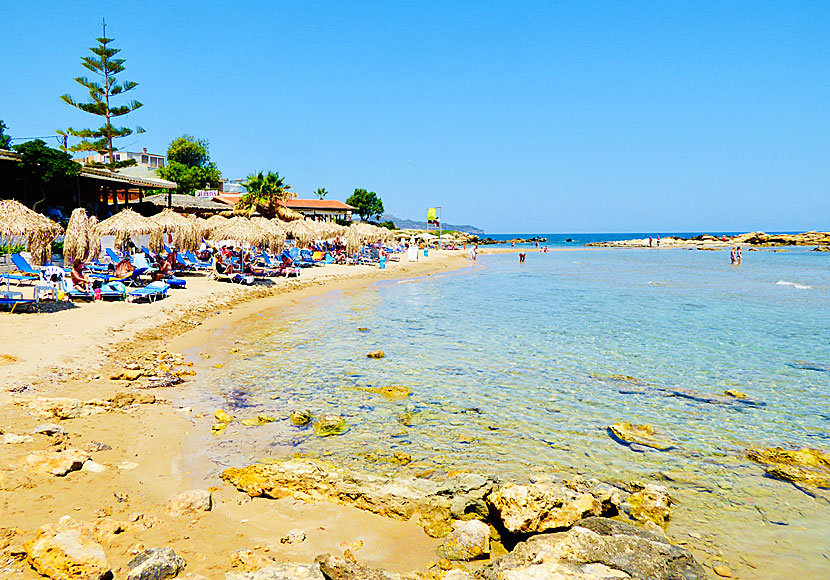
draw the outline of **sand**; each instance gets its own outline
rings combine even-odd
[[[216,330],[239,324],[264,309],[272,311],[330,291],[347,289],[394,277],[417,277],[470,265],[466,252],[431,252],[429,258],[414,264],[390,262],[386,270],[365,266],[327,266],[304,270],[299,280],[277,279],[272,287],[241,287],[196,276],[188,277],[188,289],[171,291],[167,299],[151,304],[101,302],[69,304],[40,313],[0,314],[0,431],[9,434],[33,436],[30,442],[0,445],[0,578],[41,578],[20,556],[20,545],[34,536],[37,528],[67,515],[78,521],[102,523],[125,531],[103,538],[106,554],[115,577],[125,577],[129,560],[142,548],[170,546],[187,561],[188,577],[221,578],[231,567],[231,553],[242,548],[279,560],[309,562],[320,553],[340,555],[349,548],[359,561],[397,572],[426,569],[435,558],[434,550],[438,542],[413,523],[395,521],[349,507],[284,500],[252,499],[207,474],[210,467],[195,454],[183,455],[183,442],[194,433],[209,433],[212,417],[200,417],[169,402],[186,386],[139,391],[156,396],[157,401],[60,421],[38,416],[26,404],[42,398],[109,399],[120,393],[136,392],[127,381],[109,379],[124,369],[124,361],[137,353],[160,351],[178,352],[209,340]],[[23,465],[28,454],[69,447],[83,449],[97,441],[110,448],[89,453],[93,461],[105,467],[103,472],[74,471],[62,477],[38,473]],[[212,488],[215,509],[197,515],[174,517],[165,512],[164,503],[172,496],[193,487]],[[67,432],[66,438],[32,434],[35,426],[58,422]],[[292,528],[305,531],[305,542],[281,543]]]

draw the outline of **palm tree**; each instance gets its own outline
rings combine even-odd
[[[277,216],[279,203],[290,198],[296,197],[296,193],[291,190],[291,186],[285,183],[284,178],[280,176],[278,172],[269,172],[265,173],[261,172],[248,176],[247,182],[243,183],[248,191],[240,199],[234,208],[249,211],[256,209],[263,217],[272,218]]]
[[[324,188],[318,188],[318,189],[313,192],[313,193],[317,198],[321,200],[325,198],[328,194],[327,190]]]

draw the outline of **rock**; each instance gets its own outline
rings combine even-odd
[[[630,514],[633,518],[643,523],[652,522],[663,528],[667,525],[671,513],[672,499],[666,487],[652,484],[647,484],[644,489],[631,495],[628,499],[628,503],[631,505]]]
[[[624,444],[628,445],[633,443],[663,451],[674,448],[670,442],[662,440],[656,437],[653,427],[647,424],[638,425],[625,422],[608,425],[608,430],[614,439]]]
[[[212,508],[212,499],[210,491],[202,489],[195,489],[183,492],[169,499],[165,505],[165,509],[168,514],[172,516],[192,515],[204,511],[210,511]]]
[[[751,460],[767,466],[764,473],[772,477],[789,481],[795,484],[826,488],[830,486],[830,457],[815,449],[789,450],[779,447],[760,450],[751,450],[747,452],[747,457]]]
[[[240,549],[235,551],[231,556],[231,565],[235,570],[244,571],[253,571],[276,564],[273,558],[258,553],[251,550]]]
[[[619,521],[604,518],[590,517],[579,522],[568,531],[533,536],[515,546],[513,551],[480,571],[479,575],[482,580],[522,580],[529,579],[594,580],[616,578],[635,578],[641,580],[706,580],[707,574],[686,549],[671,545],[665,538]]]
[[[91,442],[86,444],[84,448],[87,452],[93,453],[98,452],[111,450],[113,448],[109,445],[101,442]]]
[[[474,580],[473,575],[468,572],[461,570],[456,569],[452,569],[442,576],[440,580]]]
[[[172,548],[165,547],[161,548],[150,548],[140,553],[128,563],[129,572],[126,580],[163,580],[176,577],[180,571],[184,569],[186,565],[185,560],[176,554]]]
[[[214,413],[215,419],[221,423],[229,423],[233,421],[234,417],[222,409],[217,409]]]
[[[730,389],[724,391],[724,394],[728,396],[736,398],[743,399],[747,398],[747,395],[745,393],[735,390]]]
[[[124,471],[130,471],[135,469],[138,467],[138,463],[134,462],[127,461],[123,461],[117,465],[117,469]]]
[[[492,480],[476,474],[463,473],[453,474],[440,481],[401,475],[393,477],[341,469],[326,463],[303,458],[291,458],[265,464],[255,464],[241,469],[233,468],[223,471],[221,478],[253,497],[268,497],[278,499],[288,496],[307,501],[323,501],[352,506],[384,516],[406,521],[417,515],[417,521],[430,536],[439,537],[450,532],[452,519],[485,518],[488,513],[488,507],[484,499],[496,486]]]
[[[128,392],[124,393],[120,393],[107,400],[113,408],[123,408],[131,405],[140,404],[152,404],[156,402],[156,398],[154,395],[147,393],[139,393]]]
[[[276,563],[274,563],[255,571],[241,572],[228,572],[225,576],[225,580],[326,580],[320,570],[320,566],[316,563],[310,564]]]
[[[34,415],[47,419],[53,419],[66,420],[105,412],[107,410],[105,405],[101,405],[94,403],[84,402],[77,399],[63,398],[40,398],[24,403]]]
[[[293,529],[288,532],[287,536],[282,537],[279,542],[283,543],[294,544],[303,542],[306,538],[306,534],[304,530],[300,529]]]
[[[143,371],[139,369],[126,369],[120,373],[116,373],[110,376],[110,380],[118,380],[135,381],[141,377],[143,373]]]
[[[293,424],[297,426],[304,426],[308,424],[311,420],[312,416],[310,410],[295,410],[290,413],[290,419]]]
[[[322,437],[344,434],[349,429],[344,418],[334,414],[325,414],[315,420],[313,426],[315,435]]]
[[[506,530],[512,533],[536,533],[569,527],[581,518],[592,515],[600,515],[602,511],[601,503],[592,494],[580,493],[562,485],[543,483],[524,485],[509,483],[488,497],[487,501]]]
[[[365,332],[369,331],[369,328],[365,327],[358,327],[357,330],[359,332]]]
[[[329,553],[315,557],[315,561],[319,566],[320,570],[327,580],[401,580],[400,575],[391,573],[359,564],[354,562],[333,557]]]
[[[152,375],[147,378],[148,382],[146,388],[166,388],[178,385],[184,382],[184,380],[178,376],[169,372],[166,372],[159,375]]]
[[[380,359],[384,358],[385,357],[385,353],[381,350],[376,350],[378,351],[374,351],[367,353],[367,358]]]
[[[622,504],[622,496],[625,492],[621,489],[593,478],[586,480],[580,476],[576,476],[568,480],[562,482],[563,485],[579,493],[586,493],[594,496],[601,503],[602,516],[609,517],[617,515]]]
[[[713,571],[719,576],[722,577],[729,578],[733,577],[730,569],[723,565],[718,565],[713,567]]]
[[[48,524],[38,529],[34,538],[24,544],[29,564],[39,573],[55,580],[100,580],[110,575],[109,567],[103,547],[97,542],[86,525],[74,521],[69,518],[64,518],[57,524]]]
[[[387,386],[369,387],[358,387],[358,390],[379,394],[391,399],[404,398],[409,397],[412,393],[411,389],[402,385],[385,385]]]
[[[31,436],[25,435],[18,435],[10,433],[4,433],[0,438],[0,444],[18,444],[31,442],[34,440]]]
[[[812,249],[812,251],[819,252],[830,252],[830,246],[818,246]]]
[[[73,471],[80,470],[85,462],[89,459],[88,453],[76,448],[70,448],[63,451],[53,452],[37,452],[26,456],[25,463],[31,467],[39,471],[57,476],[64,476],[68,473]]]
[[[86,472],[99,473],[103,472],[107,469],[102,465],[97,463],[91,460],[88,460],[83,463],[81,470]]]
[[[269,423],[273,422],[277,419],[266,415],[261,414],[254,418],[246,419],[241,420],[240,423],[245,426],[260,426]]]
[[[66,436],[67,434],[66,430],[62,426],[55,424],[42,424],[37,426],[34,430],[34,434],[40,434],[48,436],[56,436],[54,435]]]
[[[456,521],[452,523],[452,533],[437,549],[438,555],[449,560],[470,561],[490,554],[490,527],[480,520],[470,520],[468,521]]]

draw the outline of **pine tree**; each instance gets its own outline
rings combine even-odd
[[[64,132],[69,135],[81,138],[81,142],[68,148],[69,152],[94,151],[108,158],[108,162],[94,165],[105,166],[111,170],[135,164],[134,160],[116,161],[114,154],[118,149],[113,145],[113,140],[136,133],[143,133],[144,129],[137,127],[135,131],[127,127],[117,127],[112,124],[114,120],[140,108],[143,104],[135,100],[120,106],[111,105],[111,99],[134,89],[139,83],[131,81],[117,82],[117,75],[125,70],[124,63],[126,59],[114,58],[121,50],[108,46],[115,40],[106,36],[106,25],[104,22],[102,37],[97,38],[98,46],[89,49],[95,56],[82,57],[82,65],[100,78],[95,81],[84,76],[73,79],[87,89],[90,98],[90,102],[78,102],[68,94],[61,95],[61,100],[80,110],[103,118],[104,123],[99,129],[86,129],[78,130],[69,128]]]

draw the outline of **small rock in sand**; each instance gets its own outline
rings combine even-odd
[[[310,411],[304,409],[302,410],[295,410],[290,413],[290,419],[293,424],[297,426],[303,426],[308,424],[311,420],[312,416]]]
[[[723,565],[713,566],[713,570],[719,577],[731,578],[732,576],[731,570],[727,567]]]
[[[91,460],[87,460],[82,466],[82,471],[90,472],[95,473],[100,473],[106,470],[104,466],[95,462]]]
[[[80,470],[83,465],[90,457],[87,453],[76,448],[70,448],[63,451],[53,452],[39,452],[28,455],[25,459],[26,464],[39,471],[57,476],[63,476],[72,471]]]
[[[53,436],[57,435],[66,436],[67,434],[66,430],[62,426],[55,424],[42,424],[37,426],[34,430],[34,434],[40,434],[48,436]]]
[[[287,535],[281,538],[280,541],[282,543],[294,544],[303,542],[306,538],[306,534],[304,530],[296,528],[289,531]]]
[[[150,548],[140,553],[128,563],[129,571],[126,580],[163,580],[177,576],[179,572],[185,568],[186,564],[185,560],[179,556],[169,547]]]
[[[120,470],[127,471],[136,469],[138,466],[138,464],[134,462],[125,461],[120,463],[119,463],[117,467]]]
[[[0,437],[0,443],[5,444],[16,444],[32,442],[33,438],[27,435],[18,435],[10,433],[6,433]]]
[[[174,516],[179,516],[193,514],[204,511],[210,511],[212,507],[212,499],[210,491],[201,489],[194,489],[179,494],[169,499],[166,504],[165,508],[168,514]]]

